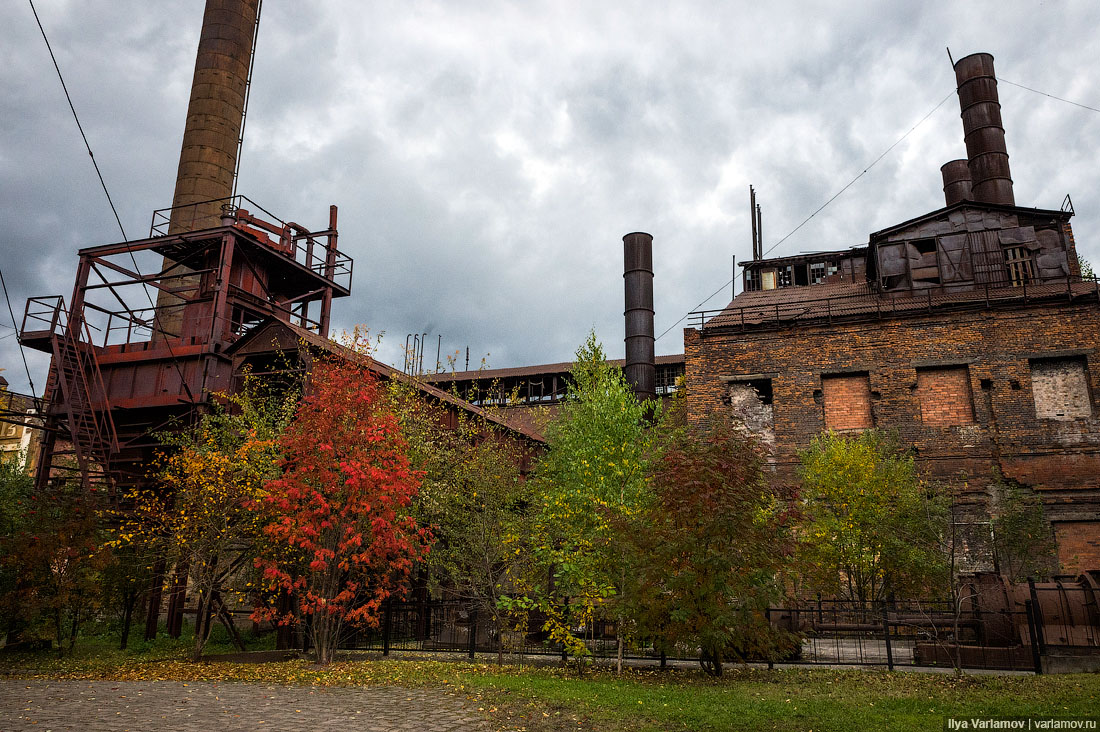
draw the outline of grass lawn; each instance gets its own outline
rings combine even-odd
[[[387,684],[440,687],[462,696],[492,719],[500,729],[539,731],[582,729],[640,732],[647,730],[808,730],[848,732],[854,730],[942,730],[944,716],[1100,716],[1100,674],[1048,676],[960,676],[901,672],[786,669],[734,669],[717,681],[694,671],[629,670],[621,677],[602,669],[513,666],[443,660],[396,660],[373,658],[343,660],[321,669],[302,659],[278,663],[188,663],[186,642],[161,640],[122,652],[105,641],[91,640],[81,643],[72,659],[58,660],[47,654],[0,655],[0,667],[8,676],[86,679],[206,681],[210,680],[327,685]],[[212,652],[229,650],[215,645]]]

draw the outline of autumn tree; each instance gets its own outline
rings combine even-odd
[[[16,539],[22,535],[27,522],[34,480],[23,470],[24,460],[0,460],[0,617],[5,622],[1,630],[10,643],[16,639],[20,630],[26,623],[26,618],[22,611],[23,601],[20,596],[24,587],[23,577],[18,556],[20,545]]]
[[[855,435],[822,432],[800,456],[804,520],[800,527],[799,563],[806,581],[819,592],[866,603],[884,599],[891,594],[916,596],[932,587],[941,588],[949,568],[940,548],[950,519],[950,496],[939,486],[923,482],[917,474],[912,456],[898,444],[896,437],[874,430],[867,430]]]
[[[381,397],[379,384],[362,360],[333,358],[316,362],[311,374],[307,394],[280,440],[282,476],[268,483],[258,507],[266,520],[263,531],[268,540],[265,554],[255,561],[270,589],[289,592],[311,638],[316,662],[324,664],[332,660],[344,623],[377,626],[383,600],[405,591],[405,582],[414,563],[427,552],[431,536],[410,514],[410,505],[418,492],[420,477],[410,466],[396,416]],[[287,623],[297,619],[270,607],[260,607],[255,616]]]
[[[5,507],[4,528],[11,532],[0,535],[0,571],[5,578],[3,603],[6,612],[11,612],[6,621],[9,634],[23,632],[53,638],[60,655],[71,653],[81,626],[96,615],[102,605],[99,590],[101,572],[111,558],[98,524],[95,495],[89,493],[79,481],[57,481],[41,491],[30,490],[30,484],[4,467],[5,499],[14,499],[14,504]]]
[[[756,441],[724,419],[715,419],[698,427],[673,431],[651,469],[654,498],[631,534],[636,553],[638,590],[635,596],[635,612],[644,631],[666,647],[681,643],[699,646],[704,670],[718,677],[725,661],[773,657],[786,644],[786,651],[795,640],[770,627],[765,610],[782,596],[780,573],[794,549],[791,527],[793,514],[790,496],[771,485],[766,477],[764,452]]]
[[[521,472],[529,447],[518,440],[490,416],[499,414],[492,405],[484,411],[449,410],[443,401],[429,400],[415,385],[395,379],[386,384],[387,397],[397,414],[412,465],[422,474],[420,490],[413,506],[419,519],[432,530],[435,542],[421,566],[424,587],[439,595],[462,600],[478,617],[477,625],[494,629],[498,634],[498,662],[505,650],[501,633],[508,626],[508,618],[499,601],[509,592],[508,571],[517,560],[517,524],[521,522],[530,501],[530,485]]]
[[[579,656],[588,653],[584,641],[573,636],[572,628],[585,625],[600,613],[617,621],[620,663],[628,624],[623,595],[632,582],[628,549],[617,528],[645,510],[652,496],[645,476],[651,435],[647,428],[652,406],[638,402],[619,368],[609,363],[593,332],[576,352],[568,392],[558,415],[547,427],[548,452],[536,468],[528,551],[533,561],[532,570],[519,584],[528,591],[512,604],[525,603],[547,616],[545,629],[553,640],[563,643],[568,651]]]
[[[208,638],[213,618],[219,613],[229,626],[225,592],[247,588],[228,586],[234,576],[247,569],[256,552],[256,542],[261,537],[262,517],[254,508],[265,495],[267,483],[279,474],[280,437],[293,413],[297,395],[291,391],[269,391],[258,379],[249,377],[240,392],[222,397],[194,428],[163,434],[168,447],[160,456],[156,473],[159,485],[137,489],[122,502],[128,508],[116,514],[113,545],[121,550],[169,558],[189,573],[198,608],[192,652],[194,661],[200,658]]]

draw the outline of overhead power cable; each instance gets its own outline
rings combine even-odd
[[[5,299],[15,330],[16,335],[19,327],[14,314],[5,280],[3,276],[2,269],[0,269],[0,286],[2,286]],[[20,354],[23,361],[32,395],[37,395],[34,386],[24,348],[20,341],[19,346]]]
[[[128,240],[123,226],[91,148],[81,124],[52,48],[32,0],[28,0],[41,34],[43,38],[60,81],[71,111],[94,167],[115,219],[121,232],[124,240]]]
[[[998,78],[997,82],[1008,84],[1014,86],[1069,104],[1091,111],[1100,113],[1100,109],[1062,98],[1051,94],[1034,89],[1030,87],[1007,80],[1002,78]]]
[[[789,238],[825,208],[835,200],[862,177],[931,116],[949,99],[957,93],[954,89],[904,134],[884,151],[856,176],[790,232],[779,240],[764,252],[764,257]]]
[[[954,89],[915,124],[869,164],[857,175],[786,235],[773,244],[770,248],[763,253],[764,257],[788,239],[853,185],[937,111],[946,101],[957,93]],[[688,312],[657,337],[655,341],[661,338],[686,319],[691,313],[696,311],[734,282],[735,277],[728,280],[711,295],[694,308]]]
[[[83,140],[124,241],[136,275],[141,282],[142,289],[155,315],[156,307],[130,244],[129,240],[100,170],[80,121],[55,55],[32,0],[28,0],[38,26],[49,53],[77,127]],[[194,399],[183,373],[181,366],[167,337],[165,341],[171,360],[184,388],[190,398]]]

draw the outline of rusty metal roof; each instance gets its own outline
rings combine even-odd
[[[913,315],[950,306],[982,306],[1018,304],[1055,298],[1073,298],[1094,295],[1100,298],[1100,283],[1090,279],[1071,281],[1064,278],[1018,288],[1008,285],[986,286],[969,284],[954,288],[949,285],[919,290],[908,290],[901,293],[879,293],[868,283],[830,283],[746,292],[739,295],[722,310],[694,312],[691,326],[707,329],[778,326],[801,321]]]
[[[476,415],[536,442],[544,442],[545,438],[525,420],[510,420],[493,414],[447,392],[366,355],[321,336],[313,332],[279,320],[271,319],[253,329],[230,347],[229,353],[245,352],[250,344],[263,344],[264,332],[272,336],[272,328],[284,329],[294,340],[349,360],[364,364],[368,369],[382,378],[393,380],[409,385],[435,400]],[[273,337],[273,341],[283,342]]]
[[[457,381],[492,380],[520,377],[570,373],[572,368],[572,361],[547,364],[495,369],[486,369],[428,374],[422,377],[425,381],[436,383]],[[684,363],[684,354],[674,354],[662,356],[655,356],[656,365]],[[625,359],[613,359],[606,362],[621,367],[625,366]]]

